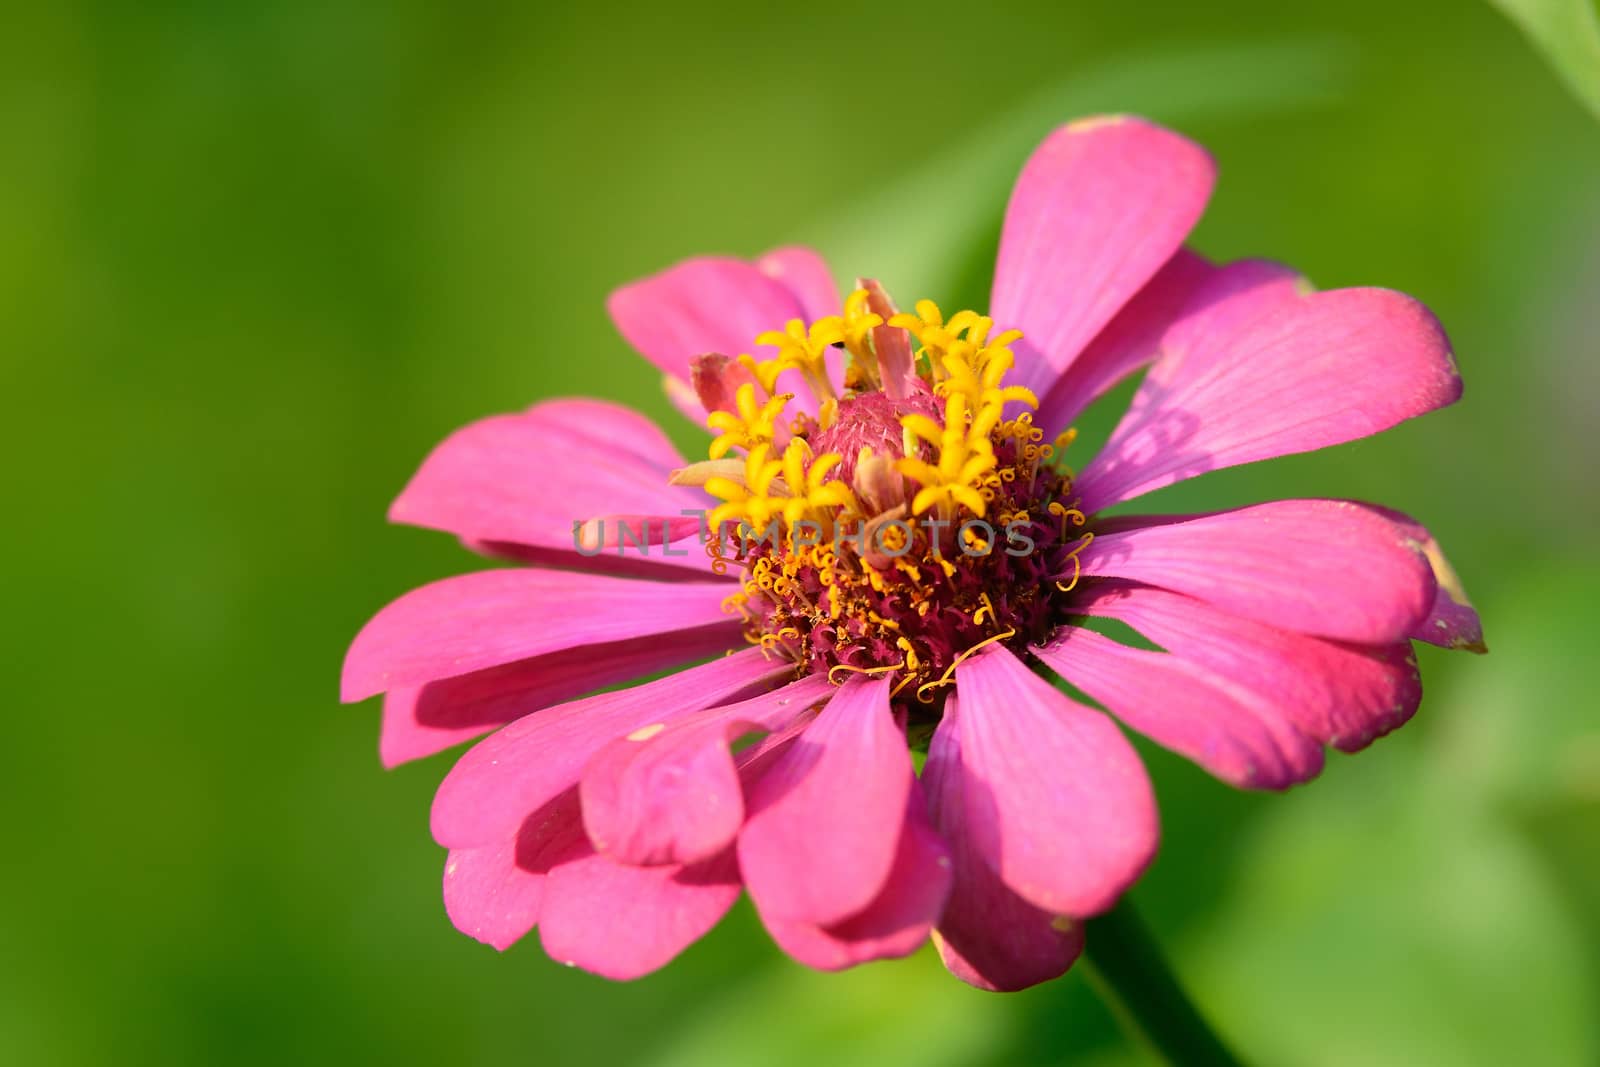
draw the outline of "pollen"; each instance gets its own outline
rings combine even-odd
[[[1049,439],[1033,422],[1034,393],[1006,382],[1021,334],[969,309],[946,316],[933,301],[917,301],[914,313],[897,313],[878,284],[868,281],[846,298],[842,314],[807,323],[796,318],[753,339],[770,357],[738,356],[749,377],[737,388],[731,409],[711,414],[709,460],[673,473],[675,483],[700,485],[720,503],[711,512],[713,570],[740,569],[744,582],[723,607],[743,620],[747,639],[770,658],[787,658],[800,670],[822,672],[837,685],[852,675],[893,676],[895,693],[936,715],[960,662],[991,644],[1021,645],[1041,639],[1067,618],[1062,590],[1079,579],[1078,555],[1093,536],[1075,499],[1071,472],[1059,460],[1074,436],[1069,429]],[[816,395],[816,408],[800,408],[776,383],[789,370],[798,370]]]

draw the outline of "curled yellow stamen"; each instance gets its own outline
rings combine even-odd
[[[1058,579],[1054,584],[1057,590],[1064,593],[1070,592],[1075,588],[1082,576],[1082,567],[1079,555],[1091,543],[1095,536],[1093,532],[1085,532],[1079,542],[1068,555],[1073,564],[1073,578],[1064,586]]]
[[[940,678],[918,687],[916,697],[920,703],[930,703],[933,701],[926,694],[951,682],[957,667],[968,658],[986,646],[1015,636],[1015,629],[1010,629],[991,636],[972,646],[955,658]]]
[[[1087,520],[1083,512],[1077,508],[1070,508],[1057,501],[1052,501],[1047,508],[1048,512],[1061,518],[1060,540],[1064,543],[1067,537],[1067,525],[1069,521],[1078,526],[1083,526]]]
[[[980,593],[981,606],[973,615],[973,624],[982,626],[985,613],[992,622],[996,617],[994,606],[987,592]]]
[[[907,663],[903,660],[899,663],[873,668],[865,668],[844,664],[835,665],[828,670],[829,683],[836,685],[840,684],[835,677],[835,672],[842,671],[867,676],[889,673],[905,669]]]

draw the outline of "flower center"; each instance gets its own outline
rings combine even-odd
[[[1017,331],[993,334],[993,320],[965,310],[946,320],[931,301],[918,302],[915,314],[898,314],[880,288],[869,282],[846,301],[845,314],[762,334],[756,344],[777,350],[770,357],[707,355],[695,361],[695,387],[711,413],[711,458],[674,476],[700,485],[722,502],[711,514],[713,557],[744,570],[744,584],[724,605],[743,618],[749,641],[841,683],[851,673],[895,676],[895,693],[935,712],[959,662],[982,646],[996,642],[1019,646],[1044,639],[1065,617],[1062,595],[1077,581],[1077,556],[1093,537],[1074,501],[1072,473],[1058,462],[1072,430],[1047,443],[1032,419],[1033,393],[1005,383]],[[820,403],[811,411],[781,384],[796,378],[809,382]],[[828,362],[847,359],[842,396],[830,384]]]

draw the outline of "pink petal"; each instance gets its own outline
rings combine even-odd
[[[1405,295],[1383,289],[1347,289],[1306,295],[1264,315],[1246,318],[1236,330],[1208,332],[1207,344],[1179,359],[1158,361],[1125,419],[1078,481],[1082,507],[1089,513],[1189,477],[1221,468],[1324,447],[1368,436],[1457,400],[1462,390],[1447,340],[1436,319],[1423,305]]]
[[[893,866],[913,771],[904,735],[890,708],[888,679],[869,681],[857,676],[847,682],[800,738],[767,768],[751,786],[747,801],[750,814],[738,842],[739,862],[750,891],[763,915],[819,925],[834,924],[862,911],[879,895]]]
[[[521,828],[506,840],[476,848],[451,849],[445,866],[443,886],[445,908],[453,924],[463,933],[503,951],[527,933],[538,920],[544,895],[545,877],[553,859],[563,858],[582,846],[582,833],[575,796],[569,792],[528,817]]]
[[[1287,630],[1367,644],[1389,644],[1404,638],[1427,617],[1435,596],[1434,578],[1426,560],[1397,526],[1366,505],[1336,500],[1287,500],[1199,516],[1149,517],[1116,521],[1112,531],[1097,536],[1079,555],[1084,575],[1130,579],[1194,596],[1230,613]]]
[[[945,966],[955,977],[977,988],[993,992],[1016,992],[1066,974],[1083,950],[1083,926],[1066,916],[1055,916],[1036,908],[1006,888],[992,871],[980,865],[970,868],[973,878],[962,886],[959,907],[953,901],[932,937]]]
[[[620,404],[588,397],[554,399],[541,402],[528,409],[527,415],[555,433],[605,447],[609,450],[633,456],[645,464],[657,467],[678,462],[678,454],[667,435],[647,416]]]
[[[991,646],[956,668],[960,714],[951,720],[948,707],[940,731],[954,730],[953,743],[930,755],[927,773],[935,774],[942,790],[958,792],[964,806],[961,818],[972,849],[990,862],[1006,885],[1029,903],[1054,915],[1089,916],[1108,909],[1154,856],[1158,835],[1157,815],[1148,777],[1132,747],[1108,717],[1068,699],[1001,646]]]
[[[691,382],[672,375],[663,375],[661,379],[662,390],[668,400],[684,417],[697,426],[703,426],[708,411]]]
[[[692,537],[701,529],[703,522],[698,515],[668,517],[634,513],[602,513],[586,519],[573,530],[574,543],[580,554],[598,549],[620,550],[619,555],[629,549],[678,544]],[[692,554],[685,549],[682,557],[687,558]]]
[[[1208,279],[1221,270],[1189,250],[1180,248],[1060,375],[1039,406],[1033,421],[1049,434],[1066,428],[1090,403],[1158,355],[1163,339],[1175,321],[1192,307],[1191,297]],[[1020,347],[1030,344],[1025,338]]]
[[[739,897],[740,889],[737,867],[731,851],[691,866],[632,867],[591,852],[553,867],[547,877],[539,924],[543,948],[553,959],[616,980],[632,980],[661,968],[715,925]]]
[[[1197,666],[1209,676],[1261,694],[1280,715],[1315,740],[1347,752],[1358,750],[1410,719],[1421,700],[1420,676],[1408,640],[1387,646],[1354,645],[1285,631],[1238,618],[1189,597],[1153,588],[1107,585],[1087,591],[1074,605],[1075,611],[1123,621],[1177,658]]]
[[[1409,634],[1411,638],[1446,648],[1470,651],[1481,654],[1487,652],[1480,618],[1470,602],[1461,581],[1437,542],[1425,527],[1404,513],[1390,509],[1374,506],[1374,510],[1385,516],[1402,529],[1413,544],[1427,559],[1436,581],[1436,596],[1429,616],[1419,627]]]
[[[1033,650],[1036,656],[1139,733],[1191,759],[1227,783],[1242,788],[1282,789],[1314,777],[1323,768],[1323,747],[1280,712],[1269,696],[1173,655],[1128,647],[1087,629],[1071,628],[1047,645]]]
[[[1243,331],[1266,316],[1301,306],[1311,288],[1302,275],[1284,265],[1265,259],[1241,259],[1215,268],[1198,279],[1175,318],[1169,322],[1160,339],[1160,358],[1151,375],[1149,387],[1140,391],[1158,398],[1176,373],[1193,373],[1227,357],[1228,348]]]
[[[526,815],[576,783],[589,759],[612,740],[655,723],[667,723],[723,702],[743,698],[773,687],[793,671],[792,665],[768,662],[759,649],[751,649],[632,688],[606,693],[546,709],[513,722],[468,751],[443,780],[432,804],[432,831],[436,841],[449,847],[471,847],[490,843],[510,835]]]
[[[380,756],[386,768],[430,755],[532,712],[601,688],[741,646],[739,621],[730,620],[706,626],[665,634],[648,641],[627,640],[566,650],[425,684],[391,689],[384,696]]]
[[[706,863],[685,867],[630,868],[596,855],[583,835],[576,789],[566,789],[529,816],[506,844],[452,850],[446,866],[445,901],[453,922],[464,932],[504,950],[538,922],[546,951],[554,958],[608,977],[627,980],[658,969],[715,923],[739,895],[737,871],[730,851]]]
[[[1229,343],[1247,323],[1301,300],[1306,287],[1304,279],[1290,269],[1266,260],[1246,259],[1215,268],[1182,249],[1177,256],[1142,290],[1063,376],[1042,403],[1037,423],[1051,427],[1066,422],[1056,411],[1070,409],[1092,387],[1108,387],[1142,363],[1157,360],[1123,422],[1128,422],[1163,395],[1164,383],[1178,370],[1215,358],[1220,346]]]
[[[1214,166],[1203,150],[1188,140],[1139,119],[1117,116],[1077,121],[1056,131],[1033,153],[1018,180],[1007,211],[994,277],[992,315],[1002,327],[1021,329],[1040,360],[1018,359],[1017,380],[1042,394],[1116,314],[1177,251],[1203,210],[1214,182]]]
[[[648,419],[625,408],[596,401],[564,400],[543,403],[522,414],[497,416],[475,422],[454,433],[435,449],[390,508],[390,520],[455,533],[473,542],[506,542],[566,553],[580,567],[586,559],[576,552],[574,525],[601,516],[657,517],[683,522],[683,511],[702,515],[710,498],[695,490],[667,484],[671,471],[685,465],[682,457]],[[681,555],[650,552],[651,563],[703,569],[710,565],[697,544]],[[612,523],[608,542],[616,553],[616,526]]]
[[[732,355],[750,351],[755,337],[766,330],[781,329],[788,319],[805,316],[803,308],[791,289],[750,263],[726,257],[702,257],[684,261],[657,274],[617,289],[607,301],[611,317],[624,338],[662,371],[679,378],[688,378],[692,357],[717,351]]]
[[[842,314],[842,305],[839,290],[825,261],[819,253],[805,247],[789,246],[769,252],[758,259],[756,265],[763,273],[783,284],[800,304],[804,318],[808,323],[824,317]],[[780,328],[782,323],[771,323],[767,328]]]
[[[522,870],[515,863],[517,841],[478,848],[450,850],[446,861],[444,880],[444,900],[447,913],[455,927],[465,934],[502,951],[522,938],[537,922],[543,894],[544,875]]]
[[[1217,267],[1182,249],[1067,370],[1042,402],[1034,422],[1050,430],[1066,425],[1082,406],[1143,363],[1156,362],[1122,422],[1130,423],[1161,399],[1166,382],[1180,369],[1217,359],[1245,326],[1267,314],[1300,302],[1308,286],[1302,277],[1287,267],[1266,260],[1244,259]]]
[[[688,541],[640,552],[630,539],[623,552],[613,548],[594,555],[585,555],[573,550],[560,550],[502,541],[483,541],[462,537],[462,542],[469,550],[491,558],[554,570],[573,570],[614,577],[641,578],[656,581],[688,581],[720,578],[725,581],[737,580],[738,572],[725,568],[719,575],[704,545],[699,542],[697,530],[695,542]],[[652,525],[665,520],[656,517]]]
[[[657,636],[725,621],[721,605],[730,588],[723,582],[647,582],[570,572],[506,568],[462,575],[421,586],[385,607],[357,634],[345,658],[341,695],[346,703],[394,688],[419,685],[557,651],[618,640]]]
[[[923,944],[943,909],[951,885],[951,864],[948,849],[932,828],[920,784],[913,780],[908,799],[906,816],[893,866],[879,896],[864,911],[832,927],[763,917],[770,934],[785,952],[805,965],[824,970],[838,970],[876,959],[896,958],[910,954]]]
[[[973,821],[987,803],[983,798],[967,796],[975,781],[962,771],[958,696],[950,696],[932,742],[924,778],[928,788],[933,821],[951,849],[953,876],[951,892],[933,939],[947,967],[961,980],[983,989],[1012,992],[1058,977],[1070,967],[1083,949],[1082,925],[1034,906],[1006,887],[996,872],[998,850],[985,851],[987,837]]]
[[[595,848],[620,862],[639,865],[694,862],[719,853],[733,842],[744,820],[742,785],[728,742],[746,733],[776,731],[834,692],[825,675],[813,675],[771,692],[728,706],[711,708],[656,730],[645,729],[615,740],[596,753],[583,774],[581,793],[585,826]]]
[[[658,274],[615,290],[608,301],[608,310],[619,331],[628,342],[673,379],[688,379],[693,357],[712,352],[732,355],[766,352],[755,347],[755,338],[765,331],[782,329],[789,319],[807,317],[800,299],[790,288],[755,265],[740,260],[721,257],[703,257],[684,261]],[[794,411],[816,412],[816,397],[797,370],[779,376],[777,391],[795,393]],[[779,258],[784,269],[795,269],[790,258]]]

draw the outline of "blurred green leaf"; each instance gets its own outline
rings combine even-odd
[[[1489,0],[1519,27],[1542,53],[1571,91],[1596,117],[1600,119],[1600,6],[1592,0]]]

